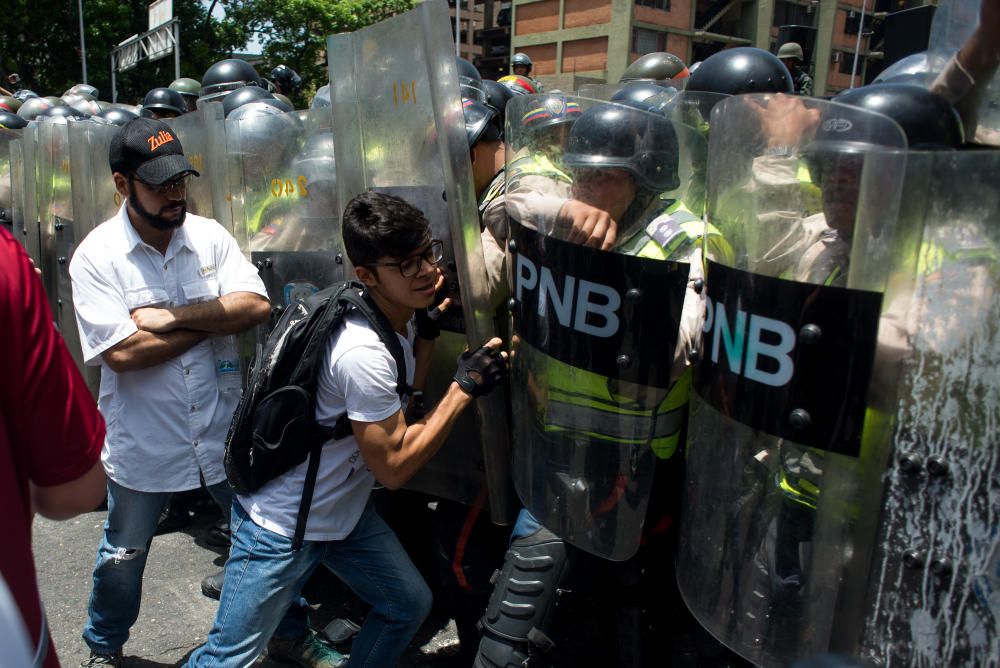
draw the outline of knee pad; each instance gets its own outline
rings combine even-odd
[[[484,633],[475,665],[487,668],[525,665],[534,649],[544,652],[553,646],[546,634],[556,599],[558,587],[565,577],[568,563],[566,545],[559,537],[543,528],[531,535],[515,540],[507,551],[503,567],[495,577],[494,588],[481,623]]]

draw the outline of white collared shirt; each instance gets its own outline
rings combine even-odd
[[[209,301],[233,292],[251,292],[267,297],[261,278],[239,250],[236,240],[216,221],[188,213],[183,225],[175,230],[164,255],[143,242],[131,224],[124,204],[116,216],[97,227],[80,243],[70,263],[73,297],[85,364],[101,366],[99,406],[108,427],[102,455],[105,471],[114,481],[133,490],[152,492],[179,491],[199,487],[199,472],[210,485],[226,479],[223,463],[224,442],[240,393],[228,362],[236,358],[235,336],[211,337],[171,360],[146,369],[116,373],[103,360],[102,353],[138,331],[129,314],[133,309],[150,306],[164,308]]]

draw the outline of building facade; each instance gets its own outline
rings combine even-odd
[[[534,73],[549,89],[575,90],[580,83],[617,81],[627,66],[641,55],[655,51],[670,51],[689,63],[699,61],[724,48],[735,46],[753,46],[775,52],[784,41],[799,41],[805,49],[817,95],[830,95],[851,86],[852,70],[858,86],[876,70],[884,53],[873,49],[878,46],[885,19],[891,14],[923,3],[910,0],[513,0],[510,15],[510,53],[525,52],[535,63]]]

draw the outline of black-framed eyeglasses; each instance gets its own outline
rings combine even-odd
[[[147,188],[156,194],[161,196],[176,192],[186,192],[191,174],[185,174],[164,184],[158,186],[150,184],[133,176],[133,179],[141,183]]]
[[[415,276],[420,272],[423,262],[427,262],[430,266],[436,266],[443,260],[443,242],[439,240],[432,240],[427,249],[422,253],[409,256],[397,261],[374,263],[368,266],[388,266],[397,267],[401,275],[405,278],[410,278]]]

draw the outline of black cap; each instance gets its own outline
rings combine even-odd
[[[113,173],[134,174],[140,180],[151,185],[159,186],[184,173],[191,173],[197,176],[201,176],[184,155],[180,140],[169,126],[162,121],[146,118],[137,118],[122,126],[111,142],[109,157],[110,166]]]

